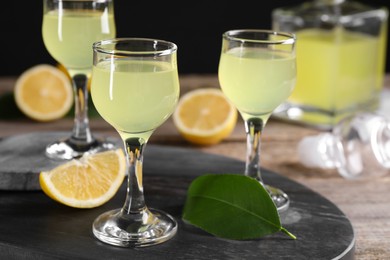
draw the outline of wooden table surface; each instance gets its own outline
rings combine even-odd
[[[381,177],[367,177],[354,180],[347,180],[340,176],[336,170],[326,170],[305,168],[300,162],[297,153],[297,144],[305,136],[318,134],[319,130],[279,121],[271,118],[266,127],[262,138],[261,161],[263,167],[300,183],[320,194],[331,201],[341,209],[352,223],[355,233],[356,240],[355,259],[390,259],[390,170],[388,175]],[[233,133],[226,139],[217,145],[201,147],[190,144],[183,140],[174,126],[170,117],[154,134],[148,143],[153,144],[160,144],[198,150],[203,152],[222,155],[244,161],[246,152],[244,126],[240,118]],[[72,127],[72,118],[66,118],[53,122],[41,123],[25,118],[6,120],[0,118],[0,137],[37,131],[70,131]],[[204,87],[219,87],[217,75],[181,75],[180,80],[182,94],[192,89]],[[111,136],[119,137],[112,127],[99,118],[94,118],[90,121],[92,132]],[[6,92],[12,91],[15,81],[15,77],[1,77],[0,82],[0,95]],[[387,76],[385,86],[389,87],[389,80]]]

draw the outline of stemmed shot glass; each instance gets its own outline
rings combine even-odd
[[[46,151],[47,156],[54,159],[66,160],[80,157],[87,152],[92,153],[113,148],[115,144],[94,137],[91,133],[89,125],[88,112],[88,83],[90,76],[93,61],[91,48],[94,42],[105,39],[115,37],[116,33],[113,5],[113,0],[43,0],[44,6],[42,29],[43,40],[47,50],[54,59],[65,67],[71,76],[75,95],[75,109],[74,124],[71,136],[63,140],[59,140],[47,146]]]
[[[100,240],[109,244],[126,247],[136,246],[141,247],[157,244],[165,241],[174,236],[177,230],[177,223],[173,217],[160,210],[148,208],[145,203],[142,176],[143,154],[147,141],[157,127],[164,123],[174,111],[179,97],[179,81],[176,57],[177,53],[177,46],[173,43],[161,40],[141,38],[121,38],[96,42],[93,46],[94,60],[91,89],[93,101],[98,111],[103,118],[116,129],[123,140],[128,162],[128,183],[126,200],[122,208],[113,210],[102,214],[94,221],[92,229],[95,236]]]
[[[247,138],[247,150],[245,174],[258,180],[268,191],[278,210],[282,211],[288,208],[290,200],[287,194],[278,188],[264,184],[261,173],[260,160],[260,144],[262,132],[273,110],[289,96],[295,86],[296,78],[295,34],[276,32],[266,30],[246,29],[244,30],[231,30],[224,33],[222,39],[222,47],[218,71],[219,80],[222,91],[236,107],[244,120]]]

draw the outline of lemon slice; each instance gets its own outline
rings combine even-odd
[[[49,171],[41,172],[39,178],[41,187],[45,194],[57,201],[68,206],[78,208],[92,208],[100,206],[110,200],[116,193],[124,180],[126,168],[126,161],[122,149],[116,149],[94,154],[87,154],[80,158],[69,161]]]
[[[19,109],[27,116],[38,121],[50,121],[61,118],[69,111],[73,103],[73,92],[70,80],[69,79],[66,74],[56,67],[48,64],[39,64],[23,72],[18,78],[14,86],[15,101]]]
[[[225,97],[221,90],[214,88],[200,88],[189,92],[188,92],[180,98],[176,109],[173,115],[173,121],[178,130],[185,139],[193,144],[202,145],[212,145],[220,142],[231,134],[237,122],[237,110]]]

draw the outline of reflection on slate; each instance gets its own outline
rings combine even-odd
[[[207,154],[188,149],[148,144],[145,150],[144,159],[144,177],[145,197],[148,206],[166,211],[178,220],[179,228],[177,235],[166,243],[142,249],[120,248],[104,244],[94,238],[91,229],[92,222],[99,215],[107,210],[123,207],[126,191],[126,181],[113,199],[100,207],[93,209],[78,209],[67,207],[52,200],[39,191],[0,191],[0,259],[54,259],[201,259],[344,259],[354,259],[354,234],[351,224],[345,215],[330,201],[300,184],[267,170],[263,169],[264,181],[272,185],[276,185],[288,193],[291,199],[290,207],[281,217],[283,226],[298,237],[295,241],[280,232],[255,240],[237,241],[217,238],[185,223],[180,219],[188,187],[195,177],[207,173],[241,173],[244,167],[244,162],[217,155]],[[30,160],[30,167],[35,164],[35,169],[30,171],[31,175],[37,169],[38,161],[41,167],[44,162],[35,157],[36,162]],[[21,163],[26,170],[29,166],[28,162]],[[4,150],[4,139],[0,146]],[[53,140],[59,136],[52,135]],[[1,151],[2,156],[8,153]],[[5,162],[2,158],[1,165]]]
[[[67,137],[70,134],[66,132],[41,132],[37,133],[31,133],[7,137],[0,140],[0,190],[40,190],[39,181],[39,173],[53,168],[63,162],[59,161],[55,161],[46,157],[45,153],[46,145],[61,138]]]

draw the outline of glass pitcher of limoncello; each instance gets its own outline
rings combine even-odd
[[[296,6],[276,8],[272,13],[273,30],[292,32],[296,34],[297,40],[297,81],[295,89],[287,101],[277,108],[273,114],[274,117],[294,121],[324,129],[330,129],[343,118],[358,111],[375,111],[378,107],[385,74],[388,9],[384,7],[374,7],[354,1],[342,0],[316,0]]]

